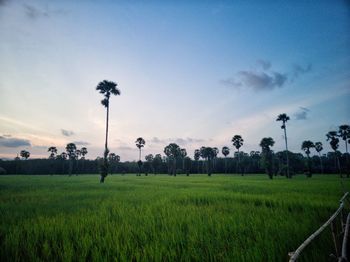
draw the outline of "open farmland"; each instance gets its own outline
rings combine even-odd
[[[98,183],[98,176],[0,176],[0,261],[7,261],[84,261],[89,260],[114,261],[284,261],[288,259],[287,253],[295,249],[305,238],[322,224],[336,209],[342,193],[339,177],[335,176],[325,176],[317,175],[310,179],[303,176],[287,179],[280,177],[270,180],[264,175],[244,176],[246,177],[217,175],[210,177],[204,175],[182,176],[175,177],[163,175],[137,177],[133,175],[119,176],[121,175],[108,176],[105,184]],[[332,249],[332,242],[329,229],[320,238],[308,248],[300,261],[328,261],[328,256]]]

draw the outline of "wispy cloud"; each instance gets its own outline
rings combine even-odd
[[[312,64],[311,63],[306,66],[304,67],[300,66],[302,65],[295,64],[293,65],[292,74],[292,79],[291,79],[292,81],[299,77],[301,75],[311,72],[312,68]]]
[[[85,141],[74,141],[73,143],[77,145],[78,146],[85,146],[90,145],[90,143]]]
[[[258,68],[251,70],[242,70],[237,72],[234,77],[230,77],[225,79],[220,80],[220,83],[226,86],[231,87],[237,89],[243,88],[247,88],[256,91],[270,91],[276,88],[281,88],[285,86],[288,82],[292,82],[296,79],[301,75],[310,72],[313,66],[310,64],[304,67],[298,64],[294,64],[290,72],[280,72],[271,70],[272,65],[271,61],[260,59],[256,61]]]
[[[255,62],[260,66],[261,66],[263,70],[267,70],[271,68],[271,62],[267,60],[259,59]]]
[[[29,140],[25,139],[11,137],[10,135],[3,135],[5,136],[0,136],[0,146],[7,147],[16,147],[27,146],[31,146],[31,144]]]
[[[161,139],[157,137],[153,137],[150,141],[151,143],[160,144],[176,143],[180,145],[185,145],[193,143],[198,143],[205,142],[205,140],[203,139],[189,138],[191,137],[183,138],[171,138]]]
[[[48,17],[49,15],[48,11],[47,11],[40,9],[39,8],[32,5],[26,4],[23,5],[24,11],[27,16],[28,17],[32,19],[36,19],[40,17]]]
[[[300,107],[298,111],[294,114],[296,120],[306,120],[308,118],[308,114],[310,110],[309,109],[304,107]]]
[[[74,132],[69,130],[61,129],[62,136],[63,135],[69,137],[74,135],[75,133]]]
[[[271,90],[275,88],[276,87],[281,87],[285,84],[287,79],[287,75],[278,72],[268,73],[262,72],[244,71],[240,71],[239,74],[241,78],[241,82],[243,86],[246,86],[253,89],[255,91],[267,90]]]
[[[46,18],[50,17],[54,15],[59,15],[66,14],[66,11],[61,9],[50,10],[47,5],[45,8],[43,8],[30,4],[27,3],[23,4],[24,12],[27,17],[34,20],[35,19],[42,18],[40,17]],[[1,1],[7,2],[6,1],[6,0],[0,0]]]

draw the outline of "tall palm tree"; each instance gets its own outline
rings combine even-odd
[[[287,137],[286,126],[286,122],[290,119],[288,115],[284,113],[280,114],[279,114],[276,120],[277,121],[282,121],[282,124],[281,129],[285,130],[284,131],[284,134],[286,150],[287,172],[287,178],[291,178],[289,168],[289,163],[288,148]]]
[[[227,172],[227,155],[229,155],[230,151],[228,147],[226,146],[225,145],[222,149],[222,154],[224,155],[225,159],[225,175]]]
[[[307,176],[310,177],[312,176],[310,165],[310,149],[315,147],[314,143],[312,141],[308,140],[302,142],[301,149],[306,153],[307,157],[307,165],[308,171]]]
[[[139,171],[138,176],[142,175],[141,174],[141,168],[142,164],[141,157],[141,151],[142,147],[146,146],[145,145],[145,141],[142,137],[138,137],[140,138],[137,138],[135,142],[136,144],[136,146],[139,150],[139,159],[138,163]]]
[[[69,160],[69,176],[73,175],[72,174],[73,166],[73,162],[76,158],[76,151],[77,149],[75,144],[74,143],[70,143],[66,145],[66,150]]]
[[[326,134],[327,140],[328,141],[330,141],[330,145],[333,150],[334,150],[335,158],[335,164],[336,170],[338,166],[338,168],[340,175],[341,179],[342,178],[342,174],[340,166],[340,164],[338,156],[338,152],[337,150],[339,146],[339,142],[338,135],[336,131],[330,131]]]
[[[323,146],[321,142],[315,142],[315,150],[318,152],[320,161],[321,172],[323,175],[323,166],[321,154],[320,152],[323,150]]]
[[[272,152],[270,148],[271,147],[273,146],[275,142],[271,137],[266,137],[268,138],[263,138],[260,143],[260,147],[262,148],[262,163],[270,179],[273,179],[273,165],[272,160],[273,162],[273,157]]]
[[[101,172],[100,183],[104,183],[105,178],[108,174],[108,159],[107,159],[109,151],[108,148],[108,133],[109,111],[109,100],[111,95],[120,95],[120,91],[117,87],[117,84],[111,81],[104,80],[98,84],[96,88],[96,90],[104,96],[103,100],[101,100],[101,104],[106,108],[106,127],[105,142],[105,146],[103,163],[101,167]]]
[[[212,148],[213,152],[213,170],[214,174],[216,170],[216,164],[217,156],[219,153],[219,149],[216,147],[214,147]]]
[[[348,125],[343,125],[339,126],[339,131],[338,129],[339,137],[340,137],[344,140],[345,144],[346,154],[346,167],[347,177],[349,177],[349,162],[348,145],[347,147],[348,142],[347,139],[350,139],[350,126]]]
[[[231,142],[232,140],[233,145],[237,150],[238,160],[236,170],[237,168],[237,172],[240,168],[240,154],[239,150],[241,146],[242,146],[244,141],[242,137],[240,135],[236,135],[232,138]],[[243,171],[242,174],[243,176]]]
[[[194,152],[194,160],[196,161],[197,165],[197,175],[199,172],[199,162],[198,162],[200,158],[200,150],[198,149],[197,148]]]

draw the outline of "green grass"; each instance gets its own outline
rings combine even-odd
[[[133,175],[107,177],[105,184],[99,184],[99,176],[0,176],[0,261],[84,261],[89,260],[112,261],[288,261],[287,253],[295,249],[333,213],[338,206],[342,194],[339,177],[334,176],[315,176],[310,179],[301,176],[288,180],[284,178],[269,180],[265,175],[247,176],[215,176],[195,175],[189,177],[149,176],[137,177]],[[333,248],[329,229],[313,244],[306,251],[301,261],[328,261],[328,256]]]

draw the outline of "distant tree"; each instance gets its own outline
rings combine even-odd
[[[240,166],[240,155],[239,150],[241,146],[242,146],[244,141],[242,137],[240,135],[236,135],[232,138],[231,142],[232,140],[233,145],[237,150],[238,160],[236,168],[238,173],[239,173],[240,170],[243,177],[243,173]]]
[[[187,152],[185,148],[181,148],[183,149],[180,149],[180,153],[182,161],[182,169],[184,173],[185,171],[185,157],[187,156]]]
[[[53,146],[52,146],[48,148],[48,152],[50,152],[49,159],[55,159],[55,158],[57,154],[57,148]]]
[[[69,159],[69,176],[73,175],[72,174],[73,168],[73,161],[75,161],[76,157],[76,151],[77,149],[75,144],[74,143],[70,143],[66,145],[66,149],[67,155]]]
[[[147,163],[147,167],[145,171],[146,175],[149,175],[147,174],[153,171],[153,164],[154,156],[151,154],[149,154],[145,156],[145,159]]]
[[[105,144],[104,157],[103,162],[100,168],[100,172],[101,176],[100,179],[100,183],[104,183],[105,178],[108,174],[108,159],[107,159],[109,151],[108,146],[108,133],[109,111],[109,100],[111,95],[120,95],[120,91],[117,87],[117,84],[111,81],[104,80],[98,84],[96,88],[96,90],[100,92],[99,93],[103,94],[104,97],[101,103],[106,109],[106,127]]]
[[[109,153],[108,158],[108,160],[110,164],[110,173],[112,176],[115,171],[116,166],[117,164],[120,160],[120,156],[115,154],[116,153]]]
[[[50,170],[52,176],[53,173],[54,165],[54,161],[56,157],[57,153],[57,148],[53,146],[52,146],[48,148],[48,152],[50,152],[49,158],[50,160]]]
[[[181,154],[181,151],[179,146],[175,143],[171,143],[163,149],[165,154],[168,158],[173,164],[172,171],[173,176],[176,176],[177,162],[177,157],[178,159]]]
[[[184,171],[188,177],[190,175],[191,165],[192,162],[190,158],[189,157],[185,157],[184,162],[185,163],[184,167]]]
[[[20,156],[26,160],[30,157],[30,152],[29,152],[25,150],[21,150],[20,152]]]
[[[226,146],[225,145],[222,149],[222,154],[224,155],[225,159],[225,173],[227,173],[227,156],[229,155],[230,151],[228,147]]]
[[[262,165],[265,169],[265,170],[268,175],[270,179],[273,179],[273,154],[270,148],[271,147],[273,146],[275,142],[274,141],[271,137],[266,137],[268,138],[263,138],[260,143],[260,147],[262,148],[262,155],[261,162],[262,160]]]
[[[324,173],[323,168],[323,166],[321,154],[320,152],[323,150],[323,146],[321,142],[315,142],[315,149],[319,155],[319,156],[321,171],[322,175]]]
[[[282,125],[281,127],[284,131],[285,144],[286,148],[286,156],[287,164],[286,162],[287,168],[287,178],[291,178],[289,167],[289,163],[288,148],[287,137],[286,126],[286,122],[291,119],[286,115],[288,114],[283,113],[281,114],[279,114],[276,120],[277,121],[282,121]]]
[[[84,174],[85,170],[85,155],[89,154],[88,153],[88,151],[86,147],[83,147],[80,149],[80,153],[82,162],[82,171]]]
[[[65,172],[65,162],[67,158],[67,153],[63,152],[61,154],[57,156],[57,160],[58,159],[62,161],[62,172],[60,173],[64,174]]]
[[[213,172],[215,172],[216,168],[217,155],[219,154],[219,149],[216,147],[211,148],[213,149]]]
[[[326,134],[327,140],[328,141],[330,141],[330,145],[332,149],[333,149],[335,154],[334,153],[335,161],[335,168],[339,170],[340,177],[342,177],[342,174],[339,159],[337,152],[337,150],[339,146],[339,142],[338,135],[336,131],[330,131]]]
[[[162,158],[160,154],[156,154],[153,159],[153,162],[154,174],[160,173],[160,168],[162,164]]]
[[[198,149],[197,148],[194,152],[194,160],[196,161],[197,169],[197,175],[199,172],[199,161],[201,154],[200,155],[200,150]]]
[[[138,176],[141,176],[141,169],[142,165],[141,156],[141,151],[142,147],[146,146],[145,145],[145,140],[141,137],[140,137],[136,139],[135,144],[136,142],[136,146],[139,150],[139,159],[138,163],[139,171]]]
[[[309,177],[313,176],[312,175],[311,169],[310,156],[310,149],[315,147],[314,143],[312,141],[308,140],[302,142],[301,149],[306,153],[307,157],[307,162],[306,160],[308,170],[306,175]]]
[[[345,144],[346,154],[346,168],[347,176],[348,178],[350,174],[349,173],[350,169],[349,166],[349,162],[348,145],[347,147],[348,142],[347,139],[349,139],[349,144],[350,142],[350,126],[348,125],[340,125],[339,128],[338,133],[339,137],[340,137],[344,140]]]
[[[200,148],[201,157],[207,161],[207,172],[208,176],[211,176],[212,172],[211,167],[212,159],[213,159],[215,154],[213,148],[209,147],[204,147],[204,146]]]

